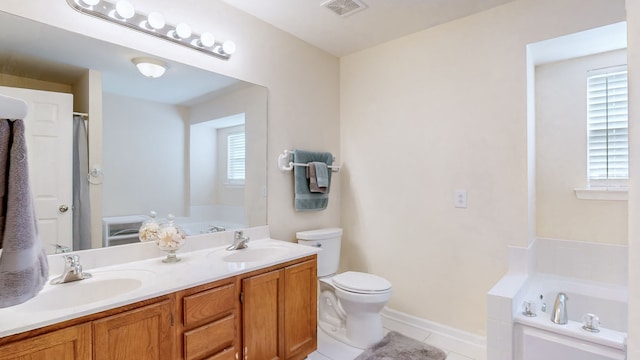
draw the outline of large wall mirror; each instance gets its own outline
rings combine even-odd
[[[87,113],[88,144],[91,202],[91,239],[84,238],[73,241],[66,235],[56,237],[44,221],[41,227],[41,236],[49,253],[54,252],[56,243],[77,250],[93,247],[114,245],[137,240],[137,235],[131,233],[151,211],[157,212],[160,219],[172,213],[189,235],[263,225],[267,223],[266,174],[267,90],[263,87],[164,59],[168,69],[162,77],[153,79],[142,76],[131,61],[135,58],[150,56],[134,49],[126,48],[9,14],[0,11],[0,86],[5,87],[52,91],[73,94],[73,111]],[[52,183],[48,177],[52,169],[39,169],[38,159],[30,159],[31,182]],[[74,206],[70,212],[58,216],[65,217],[77,210]],[[69,115],[69,122],[78,120]]]

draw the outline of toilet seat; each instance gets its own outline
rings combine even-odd
[[[349,271],[334,276],[332,279],[333,284],[338,288],[348,292],[363,294],[377,294],[390,292],[391,288],[391,283],[387,280],[379,276],[367,273]]]

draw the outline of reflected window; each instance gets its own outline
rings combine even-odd
[[[227,136],[227,182],[231,185],[244,185],[245,179],[245,131],[237,132],[232,133]]]

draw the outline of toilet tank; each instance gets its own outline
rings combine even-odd
[[[322,249],[317,256],[317,273],[318,277],[328,276],[336,273],[338,269],[340,254],[342,234],[343,232],[341,228],[328,228],[324,229],[320,229],[297,232],[296,234],[297,242],[302,245],[318,247]]]

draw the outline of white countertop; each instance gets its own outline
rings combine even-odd
[[[259,257],[246,262],[225,262],[224,257],[246,250],[227,251],[225,248],[233,241],[233,231],[187,237],[185,245],[177,254],[181,261],[170,264],[161,261],[167,255],[156,247],[154,243],[144,243],[124,245],[108,248],[74,252],[79,255],[84,272],[93,273],[93,278],[59,285],[45,285],[44,289],[34,298],[20,305],[0,309],[0,337],[11,335],[148,299],[277,264],[315,254],[319,249],[290,242],[271,239],[267,227],[245,229],[245,235],[250,236],[249,249],[270,248],[278,248],[277,252]],[[84,286],[88,289],[97,288],[91,284],[115,276],[125,276],[132,274],[142,283],[138,287],[120,295],[103,298],[93,292],[83,295],[79,298],[63,299],[65,286],[70,292],[83,293],[77,286]],[[62,272],[63,263],[62,255],[51,255],[49,258],[51,279],[57,276]]]

